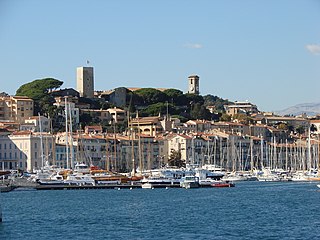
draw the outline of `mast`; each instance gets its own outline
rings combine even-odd
[[[66,136],[65,140],[66,148],[66,154],[67,170],[69,167],[69,148],[68,144],[69,146],[68,141],[68,118],[67,103],[67,97],[65,97],[65,126]]]
[[[117,147],[116,140],[117,142],[116,137],[115,122],[113,119],[113,123],[114,139],[114,170],[117,171]]]
[[[138,112],[137,110],[137,114],[136,118],[137,116],[138,126],[138,149],[139,165],[140,173],[142,174],[143,167],[142,164],[143,166],[142,162],[142,158],[141,143],[140,129],[139,118]]]
[[[251,172],[252,174],[254,166],[252,165],[254,165],[253,156],[253,140],[251,136],[250,139],[250,160]]]
[[[44,160],[43,147],[43,143],[42,128],[42,124],[41,120],[40,113],[38,113],[39,119],[39,123],[40,139],[40,143],[41,147],[40,145],[41,153],[41,157],[42,171],[44,167]]]
[[[311,137],[310,126],[308,126],[308,144],[307,148],[308,152],[306,153],[308,153],[307,160],[307,170],[311,171]]]
[[[53,131],[52,121],[50,118],[50,127],[51,137],[52,149],[51,153],[52,151],[52,157],[53,165],[56,165],[56,152],[55,137]]]
[[[110,169],[109,156],[109,144],[108,144],[109,142],[107,136],[107,132],[105,136],[106,142],[106,169],[109,173]]]
[[[71,169],[73,169],[74,165],[74,158],[73,143],[73,138],[72,133],[73,135],[72,122],[71,111],[71,107],[70,103],[68,104],[69,110],[69,116],[70,132],[70,150],[71,156],[69,157],[71,157],[70,161],[71,165]]]

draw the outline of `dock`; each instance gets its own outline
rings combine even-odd
[[[38,185],[34,188],[37,190],[72,190],[91,189],[132,189],[141,188],[141,184],[104,184],[102,185]]]

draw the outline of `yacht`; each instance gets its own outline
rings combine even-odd
[[[180,182],[181,180],[177,178],[173,178],[162,176],[157,176],[159,177],[153,176],[149,176],[151,177],[144,177],[141,181],[141,187],[144,188],[159,188],[164,187],[162,188],[169,187],[175,187],[180,185]]]
[[[71,174],[67,176],[66,180],[64,180],[64,183],[68,185],[77,185],[82,186],[87,185],[91,185],[95,186],[95,181],[91,176],[90,174]]]
[[[180,187],[188,189],[193,188],[198,188],[200,187],[199,182],[199,178],[195,176],[186,176],[182,178],[180,183]]]

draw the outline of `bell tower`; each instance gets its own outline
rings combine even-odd
[[[188,77],[188,93],[193,94],[199,95],[199,76],[195,75],[192,75]]]

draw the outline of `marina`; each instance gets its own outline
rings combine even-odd
[[[316,217],[320,191],[316,183],[304,182],[257,182],[246,181],[237,183],[236,187],[231,189],[227,188],[218,189],[208,188],[199,188],[187,190],[180,188],[162,188],[152,191],[139,188],[114,189],[93,189],[89,191],[80,188],[76,191],[39,191],[35,190],[27,191],[13,191],[1,194],[3,217],[3,221],[0,226],[0,234],[3,239],[73,239],[76,230],[78,239],[168,239],[310,239],[320,239],[319,222]]]

